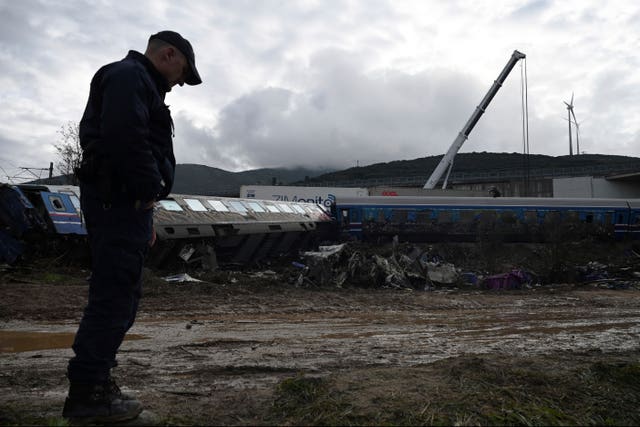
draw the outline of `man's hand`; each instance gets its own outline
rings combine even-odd
[[[156,233],[155,228],[152,228],[152,234],[151,238],[149,242],[149,247],[153,247],[157,239],[157,237]]]
[[[144,210],[148,210],[153,208],[155,203],[155,200],[147,201],[148,202],[143,202],[139,200],[136,200],[134,204],[135,209],[137,210],[141,209]]]

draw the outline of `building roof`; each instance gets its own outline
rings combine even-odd
[[[606,176],[606,179],[612,181],[637,182],[640,182],[640,172],[633,172],[629,173],[617,174]]]

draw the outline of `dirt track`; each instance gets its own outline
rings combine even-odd
[[[270,416],[278,384],[288,378],[310,377],[331,378],[336,388],[348,394],[369,384],[354,404],[362,412],[377,410],[380,402],[424,389],[425,396],[448,387],[444,381],[439,384],[432,362],[447,363],[448,369],[461,360],[480,360],[502,369],[524,363],[561,372],[577,361],[593,362],[606,361],[637,363],[640,359],[640,292],[636,289],[614,290],[593,286],[555,285],[508,291],[481,291],[473,288],[426,291],[364,289],[303,289],[269,280],[258,280],[239,273],[226,283],[148,283],[138,319],[130,333],[144,338],[125,341],[119,355],[120,365],[114,373],[125,390],[134,392],[162,423],[195,424],[255,424],[275,422]],[[0,421],[58,418],[66,392],[65,365],[72,353],[69,347],[0,353],[3,368],[0,377]],[[8,331],[62,333],[56,341],[67,345],[76,329],[87,290],[78,274],[74,285],[2,283],[3,298],[0,304],[4,348],[9,341]]]

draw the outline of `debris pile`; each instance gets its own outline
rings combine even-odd
[[[461,284],[461,273],[454,265],[443,261],[437,254],[432,253],[431,248],[423,249],[414,246],[407,251],[399,251],[396,245],[387,257],[382,251],[373,251],[364,245],[346,244],[321,246],[318,251],[302,252],[302,262],[291,263],[298,271],[295,282],[298,286],[331,286],[342,287],[347,285],[366,288],[375,287],[403,289],[419,289],[430,290],[437,284]]]
[[[468,260],[453,256],[453,260],[447,260],[433,247],[408,244],[394,244],[390,247],[376,247],[354,242],[330,246],[321,246],[318,251],[303,252],[299,260],[292,263],[294,276],[288,281],[298,286],[384,288],[432,290],[436,287],[465,287],[492,290],[510,290],[527,289],[539,286],[545,283],[566,283],[587,284],[615,289],[640,288],[640,269],[633,266],[622,267],[616,264],[605,264],[593,261],[583,266],[569,267],[571,280],[564,282],[554,281],[552,277],[537,274],[528,265],[508,264],[503,265],[503,270],[485,271],[477,266],[469,268]]]
[[[585,265],[576,267],[579,283],[595,285],[602,288],[617,289],[627,289],[631,288],[640,289],[640,272],[636,269],[629,266],[625,267],[619,267],[615,268],[612,266],[606,265],[596,261],[591,261]]]

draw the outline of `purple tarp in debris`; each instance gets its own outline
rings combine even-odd
[[[488,289],[517,289],[521,288],[522,284],[531,282],[531,278],[529,274],[522,270],[512,270],[511,272],[494,275],[485,278],[483,282],[483,286]]]

